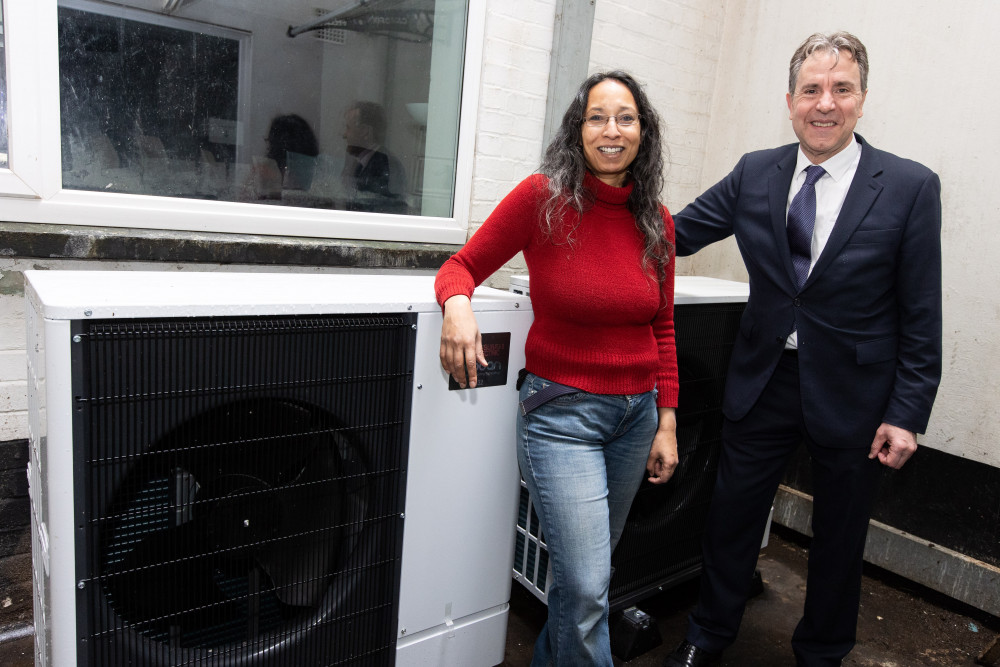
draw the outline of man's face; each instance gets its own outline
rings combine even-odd
[[[344,118],[344,128],[343,137],[349,147],[358,147],[365,148],[369,146],[370,142],[370,129],[365,125],[360,122],[360,112],[357,108],[346,111]]]
[[[861,89],[859,68],[856,61],[846,52],[841,51],[839,59],[830,52],[816,52],[807,58],[799,71],[793,94],[785,94],[794,131],[806,156],[816,165],[840,152],[850,142],[857,122],[862,115],[866,92]]]

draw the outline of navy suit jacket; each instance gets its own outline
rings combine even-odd
[[[821,445],[833,447],[868,447],[881,422],[924,433],[941,375],[941,322],[940,179],[926,167],[872,147],[856,134],[862,149],[859,166],[828,242],[803,287],[797,288],[786,232],[785,210],[799,144],[745,154],[730,174],[674,216],[678,256],[689,255],[711,243],[734,235],[749,274],[750,296],[733,350],[722,409],[727,419],[740,421],[755,403],[775,369],[789,334],[797,329],[802,406],[808,434]]]

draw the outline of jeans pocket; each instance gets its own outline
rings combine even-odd
[[[550,404],[554,406],[571,406],[577,404],[586,397],[587,393],[579,390],[574,392],[562,395],[554,398],[549,401]]]

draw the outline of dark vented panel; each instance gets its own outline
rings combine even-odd
[[[661,486],[643,483],[634,501],[621,539],[612,559],[614,570],[609,596],[612,610],[624,608],[667,586],[694,575],[701,569],[701,541],[716,474],[722,423],[721,408],[725,378],[732,349],[745,303],[721,303],[717,304],[682,304],[675,307],[675,323],[680,385],[677,434],[680,462],[671,481]]]
[[[414,342],[415,315],[277,317],[85,322],[78,324],[79,342],[73,344],[78,543],[85,545],[77,560],[80,654],[92,666],[145,665],[391,665],[394,659]]]

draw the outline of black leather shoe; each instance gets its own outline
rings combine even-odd
[[[663,667],[705,667],[716,664],[721,654],[709,652],[696,646],[685,640],[666,658]]]

